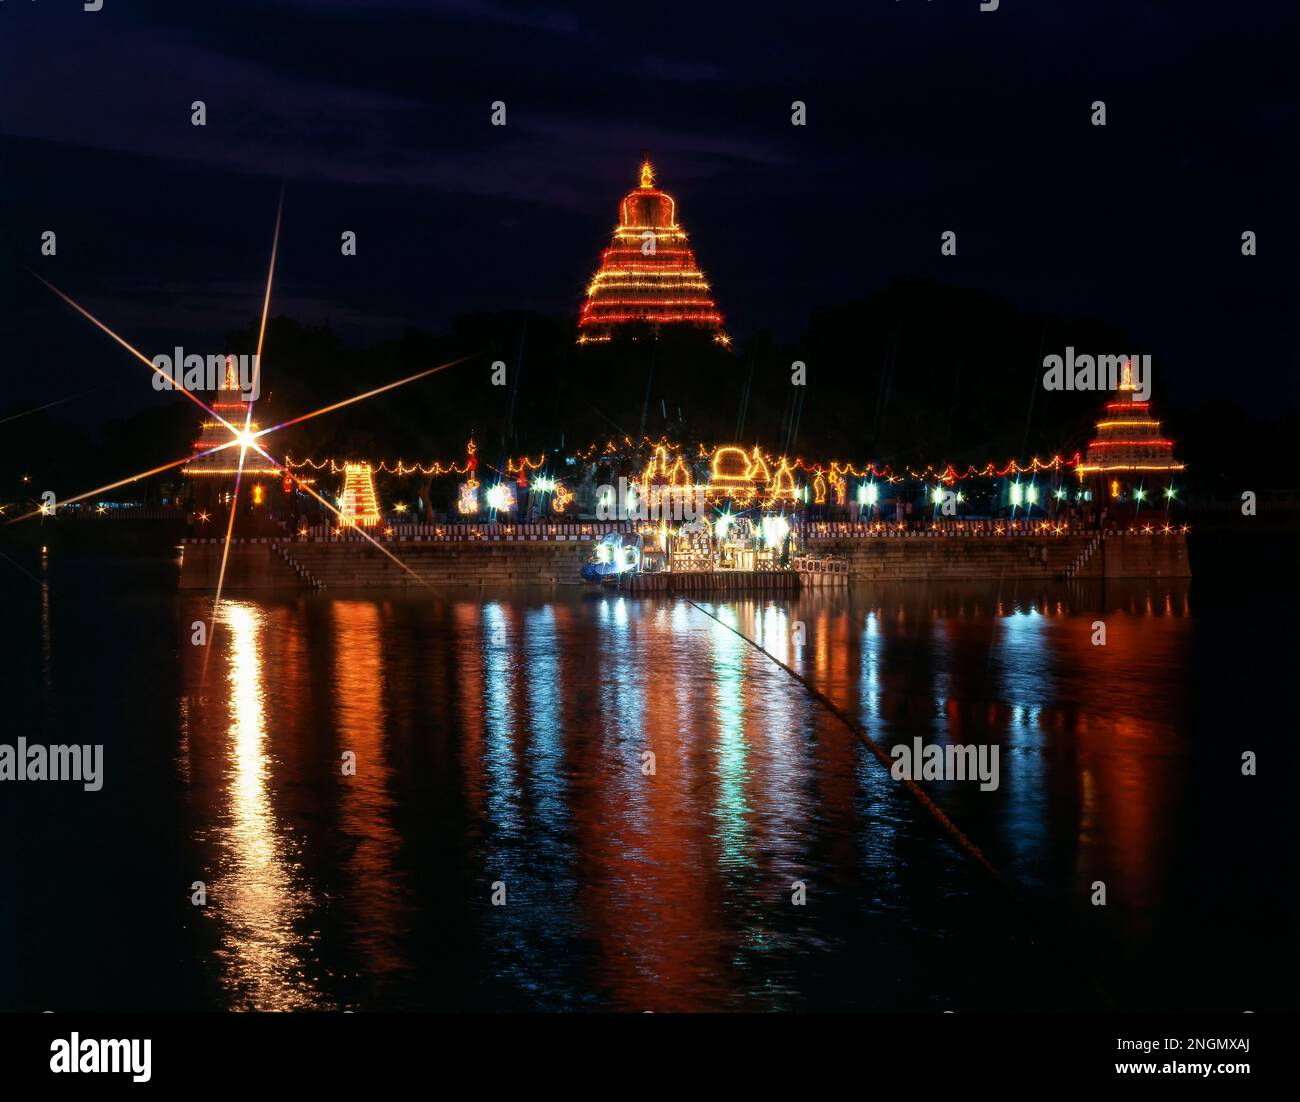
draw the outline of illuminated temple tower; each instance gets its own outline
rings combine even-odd
[[[377,525],[381,519],[372,477],[372,470],[369,463],[346,463],[344,485],[340,495],[340,525],[347,527],[367,527]]]
[[[699,329],[711,333],[717,342],[726,346],[730,341],[722,329],[723,320],[683,230],[677,221],[675,199],[655,186],[652,166],[648,159],[642,163],[639,186],[625,196],[620,206],[620,220],[609,247],[602,254],[600,267],[589,286],[579,320],[579,344],[611,341],[615,335],[657,332],[660,326],[669,325]]]
[[[1088,446],[1086,456],[1077,469],[1080,480],[1091,485],[1094,502],[1163,505],[1174,498],[1173,475],[1185,468],[1173,455],[1173,442],[1162,436],[1159,421],[1151,417],[1150,402],[1136,399],[1130,360],[1125,364],[1116,396],[1106,403],[1104,418],[1096,423],[1097,435]]]
[[[241,445],[220,448],[232,440],[231,430],[211,416],[203,419],[192,457],[182,469],[182,474],[192,481],[194,518],[201,529],[213,528],[213,534],[218,534],[218,518],[225,516],[232,500],[240,459]],[[237,529],[247,534],[262,530],[268,523],[266,515],[270,489],[281,472],[251,447],[244,451],[240,497],[241,518],[237,520]],[[227,358],[225,379],[210,408],[242,434],[251,403],[244,402],[233,358]],[[260,430],[256,422],[249,422],[248,432],[253,435]]]

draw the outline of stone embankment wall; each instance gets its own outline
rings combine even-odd
[[[565,585],[579,583],[579,572],[590,551],[590,541],[519,541],[395,542],[384,545],[407,569],[364,541],[314,542],[248,540],[231,543],[224,585],[229,590],[324,587],[331,589],[460,586]],[[1091,535],[845,538],[809,539],[808,552],[846,557],[851,581],[968,580],[995,578],[1177,578],[1190,576],[1185,536],[1178,534],[1112,534],[1103,540]],[[185,589],[212,589],[217,585],[223,544],[218,541],[185,543],[180,584]]]

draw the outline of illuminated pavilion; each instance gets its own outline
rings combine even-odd
[[[1186,468],[1173,454],[1173,442],[1161,435],[1161,422],[1151,416],[1150,402],[1136,399],[1131,360],[1125,364],[1116,396],[1106,403],[1104,418],[1096,423],[1097,432],[1076,472],[1081,482],[1091,486],[1094,502],[1115,504],[1148,501],[1155,505],[1163,504],[1174,497],[1173,476]]]
[[[656,333],[662,325],[698,329],[712,334],[715,341],[726,346],[730,340],[722,329],[723,319],[687,239],[687,234],[677,221],[675,200],[655,185],[653,167],[647,158],[641,166],[639,186],[622,198],[620,218],[610,244],[602,254],[599,270],[590,282],[579,319],[579,344],[608,342],[616,336]]]
[[[208,525],[225,513],[232,501],[237,474],[240,468],[240,444],[220,448],[232,440],[231,430],[219,420],[210,416],[204,418],[191,458],[182,469],[182,474],[192,481],[193,512],[201,525]],[[244,449],[240,498],[255,527],[261,528],[266,522],[266,508],[271,489],[281,472],[254,448]],[[233,357],[227,357],[225,379],[211,407],[215,413],[242,433],[252,404],[243,400]],[[248,431],[254,435],[260,430],[257,423],[249,420]]]

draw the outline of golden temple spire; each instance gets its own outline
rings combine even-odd
[[[1132,360],[1131,357],[1126,360],[1123,368],[1121,381],[1118,387],[1119,391],[1135,391],[1136,387],[1133,381],[1132,374]]]

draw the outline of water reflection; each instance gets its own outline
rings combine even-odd
[[[985,1005],[1025,995],[1045,966],[1004,927],[1004,916],[946,841],[842,723],[747,638],[808,679],[887,747],[913,739],[999,746],[1001,786],[992,793],[958,782],[930,784],[931,793],[998,866],[1021,883],[1084,907],[1093,879],[1111,885],[1114,921],[1140,934],[1170,898],[1168,865],[1181,844],[1168,824],[1186,820],[1189,716],[1176,701],[1195,621],[1180,584],[1101,594],[1087,588],[1025,583],[1005,586],[876,586],[782,602],[741,600],[710,607],[717,621],[686,602],[560,593],[467,599],[318,597],[287,603],[225,602],[225,688],[184,702],[185,782],[196,794],[194,838],[218,868],[211,887],[223,986],[229,1006],[748,1008]],[[947,957],[958,907],[962,937],[981,938],[998,979]],[[1063,991],[1074,990],[1073,962],[1053,961]],[[223,754],[219,794],[211,794],[214,746]],[[1092,622],[1107,619],[1107,647],[1092,645]],[[356,776],[339,775],[342,752],[356,753]],[[793,882],[807,885],[809,906],[791,904]],[[492,906],[495,882],[506,885],[506,905]]]
[[[401,972],[405,964],[399,941],[404,925],[400,896],[401,884],[394,867],[394,857],[401,841],[391,823],[395,803],[390,793],[391,773],[388,745],[391,725],[385,709],[384,626],[377,602],[345,600],[334,602],[334,714],[341,764],[345,753],[354,755],[355,773],[346,773],[340,764],[339,829],[347,843],[343,902],[350,912],[358,953],[372,990],[382,991],[389,976]]]
[[[303,979],[299,955],[303,943],[295,926],[307,903],[295,882],[292,859],[272,808],[271,777],[261,638],[267,619],[255,603],[231,602],[224,604],[222,622],[229,632],[226,676],[230,717],[227,750],[229,757],[221,828],[221,865],[211,889],[213,911],[222,927],[222,978],[233,1005],[264,1009],[290,1010],[314,1005],[315,994]]]

